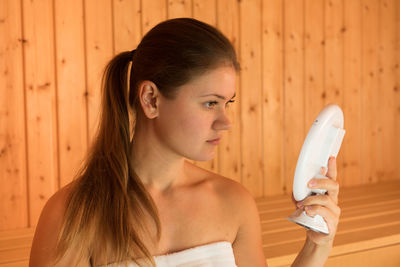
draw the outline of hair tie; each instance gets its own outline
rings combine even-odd
[[[130,60],[133,61],[133,57],[136,51],[136,49],[135,49],[131,51],[130,54]]]

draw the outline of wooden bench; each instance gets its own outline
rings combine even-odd
[[[400,266],[400,181],[350,188],[342,188],[339,197],[342,212],[333,250],[326,265],[327,267],[358,266],[366,267],[377,266]],[[305,233],[303,228],[284,219],[295,210],[290,196],[283,195],[274,197],[262,198],[256,200],[259,208],[262,226],[262,235],[264,252],[270,267],[281,266],[290,266],[303,245],[305,238]],[[0,232],[0,267],[11,267],[28,266],[30,248],[34,232],[33,228],[13,230]]]
[[[339,197],[339,205],[342,211],[337,233],[335,238],[334,247],[325,266],[350,266],[354,267],[361,266],[400,266],[400,181],[363,186],[359,186],[351,188],[342,188]],[[304,228],[284,219],[295,210],[290,196],[278,196],[274,197],[256,199],[261,217],[264,254],[267,259],[268,265],[272,267],[281,266],[290,266],[301,249],[305,239]]]
[[[4,231],[0,232],[0,267],[24,267],[28,266],[30,250],[33,238],[34,232],[34,228],[26,228],[22,229]]]

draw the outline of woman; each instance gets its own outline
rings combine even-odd
[[[191,18],[181,18],[161,22],[145,35],[135,51],[121,53],[112,59],[107,66],[103,79],[102,115],[97,135],[84,164],[74,180],[51,197],[45,205],[38,223],[31,251],[30,266],[96,266],[108,264],[154,266],[267,266],[262,249],[260,223],[256,206],[252,197],[240,184],[190,164],[185,158],[198,161],[213,159],[222,132],[232,127],[225,111],[235,95],[235,77],[240,68],[233,47],[223,34],[211,26]],[[333,179],[316,181],[316,187],[328,189],[327,195],[309,197],[298,205],[306,207],[309,214],[321,214],[328,223],[331,235],[325,235],[308,231],[305,245],[293,265],[300,266],[322,266],[331,250],[340,211],[337,205],[338,186],[336,182],[336,164],[332,158],[327,175]]]

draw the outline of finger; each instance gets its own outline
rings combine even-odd
[[[339,215],[340,213],[340,209],[336,202],[330,197],[327,195],[316,195],[314,196],[310,196],[308,197],[304,200],[298,203],[298,205],[297,205],[299,208],[311,206],[321,206],[327,208],[333,212],[335,214]]]
[[[327,193],[325,194],[329,195],[337,204],[338,199],[339,189],[339,183],[336,181],[332,179],[318,179],[312,178],[314,179],[311,179],[308,185],[309,188],[314,189],[323,189],[327,190]]]
[[[337,176],[337,172],[336,159],[335,157],[330,157],[328,161],[328,170],[326,176],[334,180],[336,180]]]
[[[321,206],[316,205],[314,206],[308,206],[304,209],[309,216],[313,217],[318,214],[318,215],[322,216],[328,225],[328,228],[331,236],[335,234],[339,220],[340,214],[340,210],[338,214],[333,212],[329,209]]]

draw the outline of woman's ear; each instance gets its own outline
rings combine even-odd
[[[139,93],[139,98],[142,109],[144,113],[147,118],[152,119],[157,117],[159,113],[159,108],[160,94],[157,87],[153,82],[147,80],[141,82],[139,88],[138,87]]]

